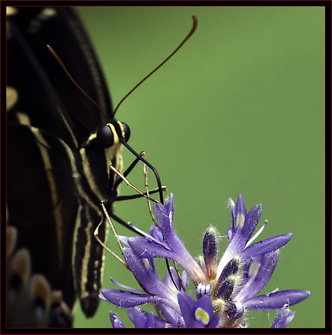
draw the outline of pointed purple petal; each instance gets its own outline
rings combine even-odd
[[[166,322],[152,313],[153,312],[149,312],[147,315],[145,326],[145,328],[166,328]]]
[[[143,258],[153,258],[158,257],[170,259],[175,261],[179,263],[187,273],[194,283],[203,282],[207,280],[206,276],[202,269],[196,261],[185,247],[182,242],[179,238],[174,231],[174,236],[172,237],[169,236],[169,241],[171,240],[172,248],[171,252],[162,246],[157,244],[142,237],[134,237],[128,239],[130,247],[134,250],[136,254]]]
[[[227,229],[229,230],[227,231],[229,240],[231,240],[232,237],[235,232],[235,206],[234,201],[230,198],[228,199],[228,203],[230,210],[231,214],[232,222],[231,228]]]
[[[184,323],[182,316],[173,309],[168,306],[164,304],[156,304],[156,308],[160,311],[167,322],[168,323],[170,324],[172,328],[182,328],[185,326]]]
[[[195,305],[194,310],[195,314],[198,308],[204,311],[205,316],[203,320],[200,319],[200,320],[205,326],[208,325],[212,318],[213,311],[212,307],[212,303],[210,298],[208,295],[204,295],[200,298],[199,298]]]
[[[136,279],[145,290],[151,294],[159,297],[164,298],[176,305],[177,305],[176,300],[177,302],[176,294],[167,286],[162,282],[157,273],[155,273],[152,269],[147,267],[145,263],[142,260],[132,249],[124,248],[123,250],[123,254],[128,266],[134,275]]]
[[[178,273],[175,268],[171,267],[170,268],[171,276],[169,272],[166,273],[164,281],[162,282],[166,283],[164,284],[173,290],[179,290],[182,288],[180,279],[178,275]],[[175,281],[176,286],[175,288],[174,283]]]
[[[245,218],[247,214],[247,213],[244,201],[242,196],[241,193],[238,197],[236,204],[236,213],[235,222],[236,226],[238,226],[237,223],[238,225],[239,216],[243,216],[243,218]]]
[[[253,298],[248,301],[244,303],[247,309],[262,310],[277,310],[282,308],[286,306],[291,306],[300,302],[309,297],[310,293],[309,291],[297,290],[284,290],[286,291],[274,292],[267,295],[263,295]]]
[[[129,308],[128,311],[128,316],[130,320],[131,320],[135,327],[136,328],[144,328],[146,323],[146,319],[145,312],[143,312],[137,308]]]
[[[262,205],[255,205],[250,211],[245,218],[241,217],[238,216],[238,224],[243,224],[237,228],[236,232],[233,236],[228,246],[220,260],[217,269],[217,276],[218,278],[226,265],[234,256],[239,255],[244,262],[246,259],[259,256],[259,254],[253,254],[250,249],[248,254],[247,250],[246,245],[252,234],[256,228],[261,215],[262,209]],[[272,251],[272,249],[265,251],[265,253]]]
[[[213,317],[208,326],[210,328],[217,328],[219,326],[221,318],[219,317]]]
[[[163,237],[162,232],[157,226],[153,224],[150,228],[150,235],[156,239],[157,240],[161,242],[163,242]]]
[[[142,258],[152,258],[159,257],[171,259],[174,259],[174,252],[167,247],[167,248],[159,243],[158,244],[152,241],[150,241],[143,237],[130,237],[132,238],[128,238],[128,243],[131,248]]]
[[[203,324],[200,322],[196,322],[193,310],[195,303],[191,297],[187,294],[181,291],[178,295],[178,301],[181,311],[182,316],[184,320],[186,327],[190,327],[195,328]]]
[[[183,271],[181,278],[182,278],[183,289],[186,291],[188,284],[188,275],[186,271]]]
[[[284,309],[284,310],[280,312],[273,322],[271,328],[284,328],[291,322],[295,315],[295,313],[288,309]]]
[[[157,239],[154,237],[148,234],[136,227],[132,224],[131,225],[130,221],[128,225],[135,229],[139,234],[144,236],[147,240],[152,241],[159,245],[161,245],[167,249],[170,250],[170,248],[168,248],[167,244],[164,243],[162,238],[161,240],[159,235],[158,234]]]
[[[278,261],[279,255],[279,250],[276,250],[276,251],[269,253],[262,257],[263,258],[261,262],[260,267],[256,276],[254,283],[255,288],[251,290],[252,294],[250,298],[254,296],[262,290],[270,279],[273,273]],[[250,271],[249,269],[249,273],[250,275]]]
[[[234,301],[244,302],[256,296],[265,286],[271,277],[273,273],[277,263],[279,255],[279,250],[269,253],[265,257],[264,255],[256,259],[253,259],[250,263],[251,266],[247,273],[249,278],[245,278],[246,282],[239,293],[235,296]]]
[[[241,230],[241,233],[243,246],[244,248],[255,230],[260,219],[262,211],[262,205],[258,204],[257,204],[249,211],[245,218],[245,221]]]
[[[165,201],[166,205],[165,206],[160,203],[159,202],[154,205],[154,211],[159,224],[163,231],[164,236],[167,241],[165,233],[166,231],[166,235],[169,230],[173,228],[174,210],[173,203],[174,197],[173,199],[173,194],[171,194],[171,200],[167,200]]]
[[[227,231],[227,235],[229,242],[232,240],[233,236],[233,232],[232,228],[228,228]]]
[[[289,242],[293,235],[292,233],[287,233],[289,234],[285,234],[277,236],[258,242],[243,250],[240,254],[241,259],[244,261],[250,258],[259,256],[270,252],[275,251],[283,246]]]
[[[129,290],[132,291],[140,292],[141,293],[145,293],[145,291],[140,289],[135,288],[128,286],[122,284],[116,281],[112,278],[109,279],[114,283],[114,284],[123,289]]]
[[[110,318],[113,328],[125,328],[122,322],[118,317],[116,313],[110,312]]]
[[[138,294],[127,291],[125,291],[114,289],[102,289],[102,295],[105,299],[114,304],[120,307],[127,308],[136,306],[150,302],[154,302],[154,297],[150,295],[146,294]]]

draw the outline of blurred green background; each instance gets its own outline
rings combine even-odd
[[[145,150],[149,161],[158,169],[164,185],[175,195],[175,227],[186,246],[195,256],[202,252],[202,236],[208,224],[214,224],[224,237],[231,221],[226,199],[242,194],[248,210],[257,203],[263,203],[262,221],[267,218],[269,222],[259,240],[292,231],[294,235],[288,245],[282,248],[278,265],[270,281],[262,293],[267,293],[275,289],[302,289],[311,291],[311,296],[305,301],[290,308],[297,313],[289,327],[324,327],[324,275],[324,22],[324,7],[130,7],[82,7],[77,9],[93,42],[109,85],[114,106],[137,83],[172,51],[189,31],[192,23],[191,14],[198,16],[198,30],[178,54],[128,98],[117,113],[117,119],[131,125],[131,138],[129,142],[137,151]],[[145,201],[141,199],[116,204],[116,214],[147,231],[151,223]],[[77,303],[75,327],[110,327],[109,310],[117,312],[127,326],[132,326],[123,310],[103,301],[94,319],[85,320]],[[108,255],[103,287],[115,287],[109,280],[111,276],[123,284],[137,287],[131,273]],[[270,327],[276,312],[254,312],[248,314],[249,327]],[[140,164],[129,177],[130,181],[142,189],[145,185]],[[125,149],[123,155],[126,167],[134,158]],[[126,186],[121,186],[121,194],[135,193]],[[117,251],[114,239],[110,238],[108,246]],[[153,175],[149,174],[150,186],[155,187]],[[221,241],[221,250],[227,246],[227,238]],[[131,234],[119,227],[119,234]]]

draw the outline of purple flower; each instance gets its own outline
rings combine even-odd
[[[156,226],[152,226],[150,237],[135,237],[127,238],[126,240],[130,247],[142,258],[149,258],[151,259],[157,257],[165,258],[173,260],[180,264],[194,283],[198,285],[198,283],[207,281],[207,278],[203,270],[194,258],[186,248],[174,230],[173,221],[174,215],[173,196],[171,193],[171,200],[166,200],[166,204],[165,206],[159,203],[155,205],[154,209],[161,231]],[[160,241],[156,241],[158,235]]]
[[[220,316],[213,316],[213,309],[211,300],[208,295],[204,295],[195,302],[187,293],[181,292],[178,295],[178,303],[182,314],[175,315],[174,311],[168,311],[171,313],[167,313],[163,310],[164,319],[157,316],[152,313],[148,313],[135,307],[128,308],[128,316],[136,328],[162,328],[179,327],[202,328],[216,328],[220,322]],[[115,313],[110,313],[110,318],[114,328],[122,328],[124,327],[122,322]]]
[[[217,263],[219,234],[213,226],[208,227],[203,239],[203,254],[196,260],[185,247],[175,231],[173,223],[174,217],[173,194],[165,206],[159,203],[155,204],[154,210],[159,226],[152,226],[149,234],[143,233],[144,237],[119,237],[130,248],[124,248],[123,253],[126,263],[143,290],[130,288],[114,282],[122,289],[103,289],[100,297],[120,307],[128,308],[128,314],[135,327],[189,327],[193,328],[204,327],[246,327],[248,323],[246,317],[246,310],[280,311],[271,327],[278,328],[286,327],[295,315],[287,307],[297,304],[309,296],[311,292],[300,290],[273,291],[265,295],[258,295],[270,279],[277,264],[280,250],[292,237],[291,233],[277,236],[253,243],[267,225],[267,220],[253,237],[262,212],[262,205],[256,205],[247,213],[241,194],[238,198],[236,205],[229,199],[232,220],[232,224],[227,233],[230,243]],[[163,258],[174,261],[183,268],[182,276],[175,268],[169,267],[165,279],[161,279],[156,270],[153,258]],[[136,307],[151,302],[158,312],[158,316],[143,311]],[[196,302],[187,292],[188,277],[192,281],[196,289]],[[111,320],[114,327],[123,327],[122,322],[111,312]],[[135,229],[142,235],[141,231],[131,225]]]
[[[271,328],[284,328],[291,322],[295,315],[296,314],[288,309],[283,309],[278,315],[273,322]]]
[[[195,302],[187,293],[182,292],[178,294],[178,301],[185,324],[186,327],[195,328],[215,328],[219,325],[220,321],[220,316],[213,316],[213,309],[211,299],[207,294],[203,295]]]
[[[149,262],[146,262],[134,252],[134,250],[127,248],[123,248],[123,254],[129,268],[134,275],[139,284],[143,287],[144,291],[140,290],[136,293],[127,290],[109,289],[102,289],[101,298],[107,300],[116,305],[121,307],[128,308],[148,303],[161,304],[165,304],[180,314],[180,309],[177,302],[177,296],[166,277],[165,282],[160,279],[154,268],[153,261]],[[178,275],[174,271],[171,276]]]

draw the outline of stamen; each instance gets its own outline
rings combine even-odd
[[[228,302],[226,306],[226,312],[229,317],[233,319],[237,319],[243,316],[244,312],[244,307],[242,303],[238,302]]]
[[[227,278],[231,276],[236,275],[239,269],[240,263],[240,258],[237,256],[236,256],[227,263],[218,279],[216,284],[214,288],[214,296],[216,292],[218,292],[217,296],[218,295],[221,289],[221,286]]]
[[[198,299],[205,294],[209,295],[210,297],[211,293],[211,285],[209,284],[203,283],[199,283],[196,289],[196,295],[197,299]]]
[[[235,278],[236,277],[232,276],[226,279],[221,286],[218,292],[217,297],[225,300],[229,300],[233,292],[235,284]]]
[[[203,253],[205,265],[207,270],[207,274],[209,279],[214,279],[216,275],[216,270],[215,263],[218,250],[217,239],[217,232],[215,228],[211,226],[209,226],[204,236],[203,243]]]

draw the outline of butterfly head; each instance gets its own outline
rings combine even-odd
[[[98,141],[104,148],[108,148],[112,146],[121,142],[121,139],[123,139],[127,142],[129,140],[130,136],[130,129],[128,125],[126,123],[113,120],[109,122],[98,129],[96,137]]]

